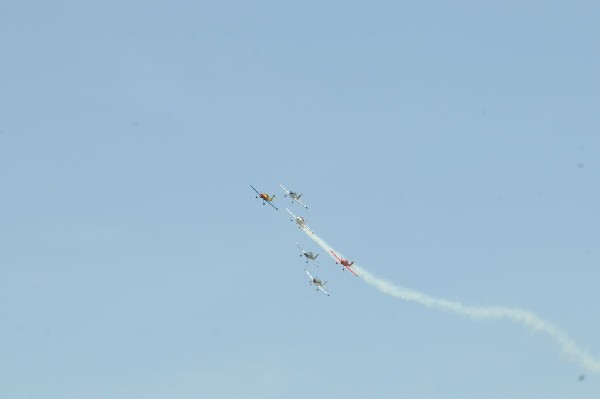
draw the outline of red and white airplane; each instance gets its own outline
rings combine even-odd
[[[342,259],[339,257],[331,250],[331,254],[337,259],[336,264],[340,264],[346,268],[352,273],[356,276],[358,276],[357,274],[352,267],[352,266],[354,263],[354,261],[351,262],[346,259]]]
[[[272,202],[275,197],[275,195],[269,196],[268,194],[264,193],[260,193],[256,188],[251,185],[249,186],[258,194],[256,197],[256,198],[260,198],[263,200],[263,204],[264,206],[265,202],[267,203],[277,210],[279,209],[272,203]]]

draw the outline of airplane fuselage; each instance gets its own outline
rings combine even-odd
[[[260,198],[264,200],[265,201],[269,202],[272,201],[273,197],[269,197],[269,195],[265,193],[261,193],[260,195],[259,193]]]

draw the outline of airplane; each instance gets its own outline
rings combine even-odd
[[[315,289],[320,290],[328,296],[330,296],[324,288],[327,283],[327,281],[323,282],[319,279],[310,275],[306,268],[305,271],[308,276],[309,276],[310,280],[309,284],[313,285],[314,284],[317,288]]]
[[[287,207],[286,210],[292,215],[293,219],[291,219],[291,221],[295,221],[299,228],[303,228],[308,232],[312,234],[314,234],[312,230],[311,231],[305,223],[305,221],[303,217],[297,216],[292,213]]]
[[[352,266],[354,263],[354,261],[350,262],[346,259],[342,259],[339,257],[331,250],[330,252],[331,252],[336,259],[337,259],[336,264],[341,264],[345,267],[352,273],[356,276],[358,276],[356,272],[353,270]]]
[[[290,196],[291,199],[296,201],[307,209],[308,209],[308,206],[305,205],[300,199],[300,197],[303,195],[288,190],[281,184],[278,185],[287,193],[283,197]]]
[[[302,257],[302,256],[306,257],[306,263],[310,262],[308,261],[310,260],[314,261],[318,268],[320,266],[316,260],[316,259],[319,255],[320,254],[315,254],[311,252],[307,251],[305,251],[301,248],[297,242],[296,243],[296,244],[301,251],[303,253],[299,256]]]
[[[258,194],[256,197],[256,198],[260,198],[263,200],[263,204],[264,206],[265,202],[267,203],[277,210],[279,209],[271,203],[275,197],[275,195],[271,196],[265,193],[261,193],[255,188],[251,185],[249,186]]]

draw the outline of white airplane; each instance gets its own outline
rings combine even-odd
[[[318,288],[315,289],[320,290],[328,296],[330,296],[325,290],[324,288],[327,283],[328,282],[321,282],[321,280],[315,277],[311,276],[309,272],[305,269],[306,274],[309,276],[310,280],[309,284],[314,285]]]
[[[310,259],[311,260],[320,268],[320,266],[316,259],[319,255],[320,254],[313,254],[315,253],[309,251],[305,251],[301,248],[297,242],[296,243],[296,244],[301,251],[303,253],[299,256],[302,257],[302,256],[306,257],[306,263],[308,263]]]
[[[287,190],[282,184],[279,184],[279,185],[286,193],[283,197],[290,196],[291,199],[296,201],[307,209],[308,209],[308,205],[307,207],[300,199],[300,197],[303,195],[292,191]]]
[[[308,232],[312,234],[314,234],[312,230],[305,224],[305,221],[303,217],[294,215],[287,207],[286,210],[290,213],[293,218],[291,221],[295,221],[299,228],[303,228],[304,229]]]

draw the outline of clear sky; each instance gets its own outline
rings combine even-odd
[[[591,355],[600,358],[600,40],[600,5],[597,1],[413,2],[301,1],[3,1],[0,10],[0,397],[13,399],[146,398],[462,398],[599,398],[600,378],[567,359],[553,339],[506,320],[478,321],[386,296],[321,255],[322,270],[309,269],[328,282],[329,298],[310,287],[295,242],[312,251],[324,252],[290,222],[284,207],[291,207],[322,238],[370,272],[395,284],[471,305],[501,305],[530,310],[559,327]],[[304,193],[308,211],[283,199],[277,182]],[[279,213],[255,199],[249,184],[276,196]]]

